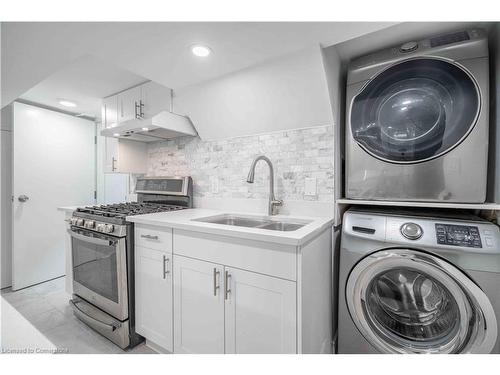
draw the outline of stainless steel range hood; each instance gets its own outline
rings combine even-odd
[[[146,142],[151,142],[185,136],[196,136],[197,132],[189,118],[189,117],[167,111],[163,111],[149,118],[129,120],[121,123],[114,127],[107,128],[101,131],[101,136],[120,138]]]

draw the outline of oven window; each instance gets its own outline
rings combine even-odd
[[[118,283],[116,245],[107,246],[88,242],[72,237],[73,277],[75,281],[99,295],[115,302],[118,303]]]

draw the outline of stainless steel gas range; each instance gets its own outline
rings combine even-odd
[[[137,202],[133,202],[78,208],[70,218],[68,231],[71,236],[71,247],[73,270],[73,298],[70,302],[75,315],[87,324],[122,348],[133,347],[142,341],[142,337],[135,332],[134,295],[134,236],[133,223],[125,221],[127,216],[179,210],[192,207],[192,179],[188,177],[150,177],[138,179],[136,184]]]

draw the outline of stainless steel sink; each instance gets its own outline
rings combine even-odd
[[[195,221],[217,224],[263,229],[265,230],[284,231],[293,231],[301,228],[311,222],[304,220],[282,220],[272,219],[269,217],[238,216],[229,214],[219,215],[196,219],[192,219]]]

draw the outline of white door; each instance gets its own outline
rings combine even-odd
[[[65,274],[64,239],[61,235],[59,225],[61,217],[57,210],[59,206],[78,206],[94,204],[95,174],[95,123],[75,117],[15,102],[14,107],[13,147],[13,265],[13,290],[19,289]]]
[[[135,288],[136,298],[135,302],[136,320],[136,328],[137,332],[161,347],[171,352],[173,351],[173,335],[172,274],[171,270],[172,262],[172,254],[136,246],[135,251]]]
[[[139,111],[139,107],[135,108],[138,106],[141,99],[141,87],[137,86],[118,94],[118,121],[119,123],[137,118]]]
[[[224,305],[223,282],[222,278],[223,266],[211,263],[174,255],[173,263],[174,267],[174,353],[224,353]]]
[[[226,281],[225,322],[225,337],[226,353],[254,353],[258,354],[281,353],[296,353],[296,283],[294,282],[251,272],[226,267],[224,276]]]
[[[170,110],[170,104],[171,100],[170,95],[170,89],[166,87],[155,82],[151,81],[142,85],[141,90],[144,117],[147,118],[151,117],[157,114],[163,110]]]

